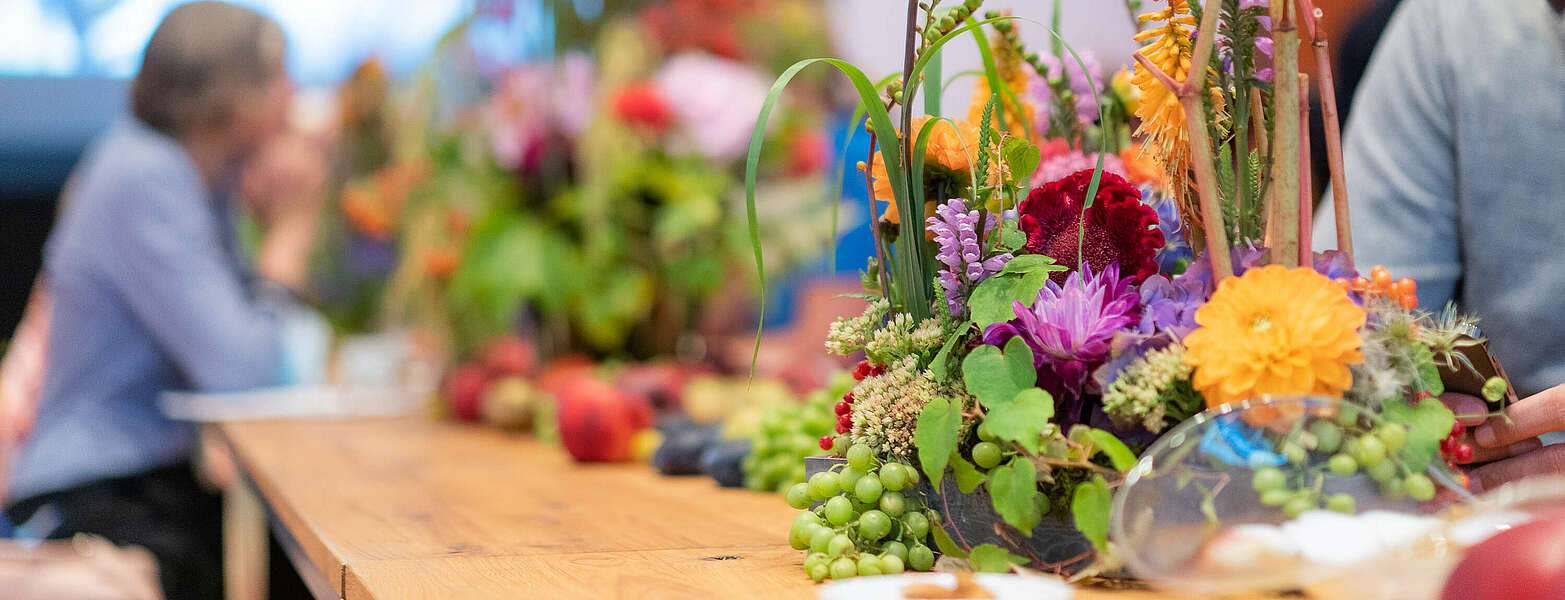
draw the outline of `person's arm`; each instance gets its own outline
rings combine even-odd
[[[103,269],[138,321],[195,390],[211,392],[241,390],[281,383],[284,369],[281,354],[279,307],[258,300],[232,266],[218,231],[219,225],[199,184],[148,177],[126,185],[123,201],[115,204],[116,230],[106,237]]]
[[[1437,309],[1456,297],[1461,274],[1455,176],[1457,161],[1450,89],[1454,82],[1438,17],[1440,0],[1407,0],[1395,15],[1379,43],[1358,90],[1344,141],[1344,157],[1356,264],[1363,270],[1375,264],[1385,265],[1396,277],[1410,277],[1418,282],[1420,304],[1427,309]],[[1317,249],[1335,248],[1336,229],[1330,194],[1317,215],[1313,236]]]

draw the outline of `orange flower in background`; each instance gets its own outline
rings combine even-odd
[[[391,231],[391,215],[375,193],[360,185],[350,185],[343,190],[341,200],[343,215],[352,226],[361,233],[380,240],[388,239]]]
[[[1164,176],[1156,162],[1149,157],[1141,145],[1135,144],[1121,150],[1119,156],[1123,165],[1126,179],[1136,184],[1151,184],[1161,189],[1164,185]]]
[[[1175,93],[1137,62],[1131,81],[1139,91],[1138,105],[1135,114],[1142,120],[1136,134],[1145,138],[1148,152],[1172,179],[1176,189],[1184,187],[1185,173],[1189,171],[1190,152],[1183,109]],[[1136,35],[1135,41],[1151,42],[1137,51],[1175,81],[1183,81],[1188,73],[1193,51],[1192,35],[1196,25],[1187,0],[1167,0],[1168,8],[1141,15],[1140,22],[1162,22]]]
[[[1016,46],[1006,41],[1004,34],[996,30],[993,34],[994,60],[998,74],[1015,99],[1001,91],[991,89],[987,76],[981,76],[977,78],[967,117],[970,123],[982,123],[982,115],[992,95],[997,92],[1001,95],[999,104],[1004,110],[1008,134],[1017,137],[1032,138],[1027,126],[1039,128],[1034,106],[1027,102],[1029,85],[1028,68],[1030,68],[1016,50]],[[1025,119],[1018,118],[1019,112],[1025,115]],[[993,125],[998,128],[998,116]]]
[[[1196,311],[1195,319],[1199,327],[1185,338],[1186,363],[1194,368],[1193,386],[1203,394],[1209,407],[1270,395],[1310,394],[1337,398],[1353,384],[1349,366],[1362,361],[1360,330],[1367,317],[1339,285],[1308,267],[1294,268],[1273,265],[1247,270],[1242,276],[1225,278],[1208,302]]]
[[[424,257],[424,264],[426,272],[430,275],[437,278],[446,278],[453,274],[460,263],[460,256],[457,250],[449,246],[440,246],[429,249]]]
[[[953,128],[952,122],[941,120],[935,125],[928,140],[924,160],[924,174],[926,182],[945,177],[948,190],[955,194],[953,187],[968,186],[971,182],[971,167],[976,161],[979,145],[979,133],[976,127],[965,121],[958,120]],[[881,152],[877,150],[869,166],[874,199],[889,204],[882,219],[894,224],[901,223],[887,171],[881,157]],[[926,116],[914,118],[911,130],[916,135],[932,117]],[[860,171],[865,168],[861,162]],[[885,146],[883,139],[880,145]]]

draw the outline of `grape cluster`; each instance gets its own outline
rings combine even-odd
[[[922,501],[912,491],[920,476],[914,467],[898,462],[878,462],[869,447],[857,443],[846,450],[846,464],[811,476],[807,482],[793,485],[785,492],[789,505],[802,511],[794,521],[790,534],[792,548],[808,552],[802,566],[805,573],[818,583],[826,578],[843,579],[859,575],[897,574],[905,570],[926,571],[932,569],[935,560],[934,553],[924,542],[932,526],[938,523],[938,514],[924,507]]]
[[[825,435],[819,438],[818,445],[824,451],[841,451],[845,443],[838,438],[851,432],[853,424],[851,414],[854,395],[850,389],[841,394],[842,400],[834,404],[834,413],[836,417],[835,431],[836,435]],[[853,382],[863,381],[866,377],[882,375],[885,371],[885,365],[872,365],[866,360],[861,360],[852,371]]]
[[[745,487],[755,490],[782,493],[792,485],[804,481],[803,457],[824,454],[816,448],[815,437],[825,435],[829,438],[834,421],[832,410],[833,399],[852,387],[853,380],[840,374],[826,388],[810,393],[802,404],[788,403],[771,408],[762,416],[760,426],[750,437],[752,449],[741,464]]]
[[[1282,444],[1281,450],[1287,461],[1284,467],[1264,466],[1254,470],[1251,483],[1263,504],[1280,507],[1290,519],[1308,510],[1320,508],[1348,514],[1356,512],[1356,501],[1351,495],[1340,493],[1327,495],[1322,492],[1324,473],[1310,466],[1307,446],[1320,454],[1331,456],[1324,466],[1335,476],[1350,477],[1362,470],[1377,482],[1382,495],[1392,501],[1408,497],[1421,501],[1432,500],[1436,491],[1433,481],[1423,473],[1412,472],[1396,455],[1406,443],[1408,433],[1405,425],[1388,423],[1366,428],[1360,422],[1360,411],[1352,405],[1343,405],[1334,420],[1321,420],[1311,423],[1306,434]]]

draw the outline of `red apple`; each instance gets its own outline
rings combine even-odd
[[[1471,548],[1449,577],[1442,595],[1442,600],[1537,600],[1565,598],[1565,511],[1558,511],[1496,534]]]
[[[488,386],[490,377],[488,371],[482,366],[475,364],[463,364],[448,374],[443,384],[443,396],[448,404],[451,414],[461,421],[477,421],[480,416],[481,397]]]
[[[559,433],[563,445],[576,460],[587,462],[614,462],[628,460],[632,454],[632,438],[637,432],[651,426],[651,408],[645,398],[625,393],[602,381],[591,378],[583,378],[557,392]]]
[[[517,336],[511,335],[492,340],[481,352],[482,362],[492,371],[501,375],[528,375],[536,365],[536,352],[533,347]]]

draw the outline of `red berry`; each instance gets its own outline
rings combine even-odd
[[[1475,452],[1473,447],[1469,444],[1461,444],[1456,447],[1454,454],[1458,463],[1465,463],[1472,460]]]
[[[834,437],[829,435],[820,437],[819,442],[819,447],[824,451],[830,451],[834,446]]]
[[[855,380],[861,381],[871,373],[872,368],[867,360],[861,360],[853,369],[852,375]]]
[[[855,395],[850,391],[843,396],[843,402],[850,404],[855,401]]]
[[[1420,402],[1427,399],[1435,398],[1435,395],[1427,391],[1419,391],[1415,396],[1415,400]]]
[[[840,402],[835,405],[835,414],[839,416],[839,417],[848,415],[851,411],[851,407],[849,403],[845,402]]]
[[[1448,437],[1440,442],[1439,448],[1442,455],[1454,455],[1457,449],[1458,444],[1455,438]]]
[[[840,421],[836,425],[835,430],[837,433],[844,434],[851,432],[851,425]]]
[[[1459,422],[1454,422],[1451,430],[1450,435],[1455,437],[1459,437],[1465,433],[1465,426]]]

